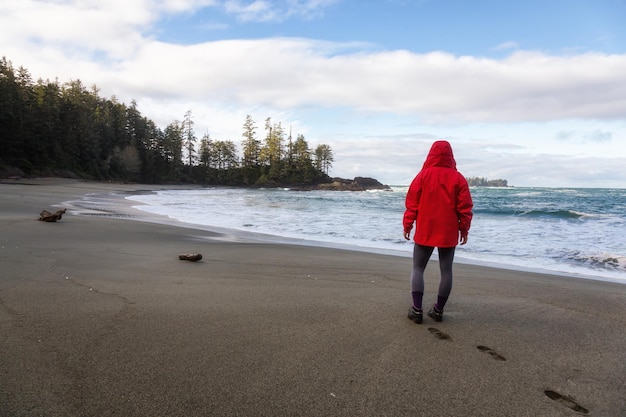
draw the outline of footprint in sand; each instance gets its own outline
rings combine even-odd
[[[443,340],[452,340],[450,336],[447,334],[435,328],[431,327],[427,329],[437,338]]]
[[[480,345],[476,347],[480,350],[480,351],[485,352],[492,356],[495,360],[502,361],[506,361],[506,358],[499,354],[495,351],[487,346]]]
[[[558,402],[567,407],[573,410],[582,414],[589,414],[589,411],[585,408],[576,403],[572,397],[563,395],[551,390],[545,390],[544,392],[546,396],[548,396],[552,401]]]

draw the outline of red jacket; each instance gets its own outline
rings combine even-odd
[[[473,204],[468,184],[464,176],[457,171],[451,145],[446,141],[436,141],[432,146],[421,171],[417,175],[411,183],[406,198],[406,209],[404,214],[403,223],[405,233],[410,232],[415,221],[416,229],[414,237],[415,243],[425,246],[440,247],[455,247],[459,241],[459,234],[466,235],[470,228]]]

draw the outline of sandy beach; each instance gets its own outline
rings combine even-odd
[[[3,180],[0,186],[0,417],[8,416],[373,416],[626,416],[626,285],[578,278],[456,264],[454,288],[442,324],[426,318],[420,326],[408,320],[410,258],[316,247],[231,240],[216,232],[100,216],[77,216],[68,211],[58,223],[37,222],[41,210],[58,210],[67,201],[88,193],[172,188],[164,186],[126,185],[43,178],[30,180]],[[425,305],[435,302],[439,274],[436,262],[427,269]],[[196,263],[177,259],[181,253],[202,253],[203,259]]]

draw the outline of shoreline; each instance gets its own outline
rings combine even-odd
[[[626,415],[623,389],[626,383],[626,287],[621,284],[457,263],[453,290],[441,324],[426,318],[420,326],[405,318],[410,301],[408,277],[411,261],[402,257],[326,248],[230,239],[212,231],[102,216],[65,216],[57,224],[36,221],[39,211],[89,193],[132,190],[146,186],[92,183],[51,179],[28,184],[1,184],[0,351],[0,415],[93,416],[127,415],[140,416],[289,416],[390,417],[446,415],[494,416],[581,415]],[[439,270],[430,265],[426,272],[425,307],[435,301]],[[180,253],[202,253],[203,259],[196,263],[177,259]]]
[[[128,218],[135,221],[142,221],[160,224],[174,225],[185,228],[211,231],[223,235],[225,239],[235,241],[255,240],[260,242],[290,244],[380,254],[407,258],[412,256],[412,251],[406,251],[348,244],[294,238],[235,229],[189,223],[174,219],[164,215],[155,214],[133,207],[143,204],[136,201],[130,202],[123,197],[115,200],[121,206],[127,206],[121,211],[111,214],[111,217]],[[579,272],[555,270],[546,268],[525,266],[493,261],[483,261],[456,254],[455,263],[524,272],[545,274],[572,278],[626,284],[626,274],[623,278],[594,274],[590,272]],[[131,187],[123,192],[130,194],[138,194],[142,192],[151,192],[163,190],[204,188],[203,186],[183,185],[144,185],[138,184],[135,192]],[[79,215],[94,216],[99,213],[90,214],[88,209],[77,207],[69,207],[73,212],[83,212]],[[60,203],[59,208],[64,204],[68,207],[77,200]],[[134,185],[122,184],[123,188]],[[436,262],[436,253],[432,260]],[[110,193],[106,189],[104,193]]]

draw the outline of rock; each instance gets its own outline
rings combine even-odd
[[[200,254],[191,254],[187,253],[189,254],[183,254],[179,255],[179,259],[182,260],[195,261],[193,262],[198,261],[202,259],[202,255]]]

